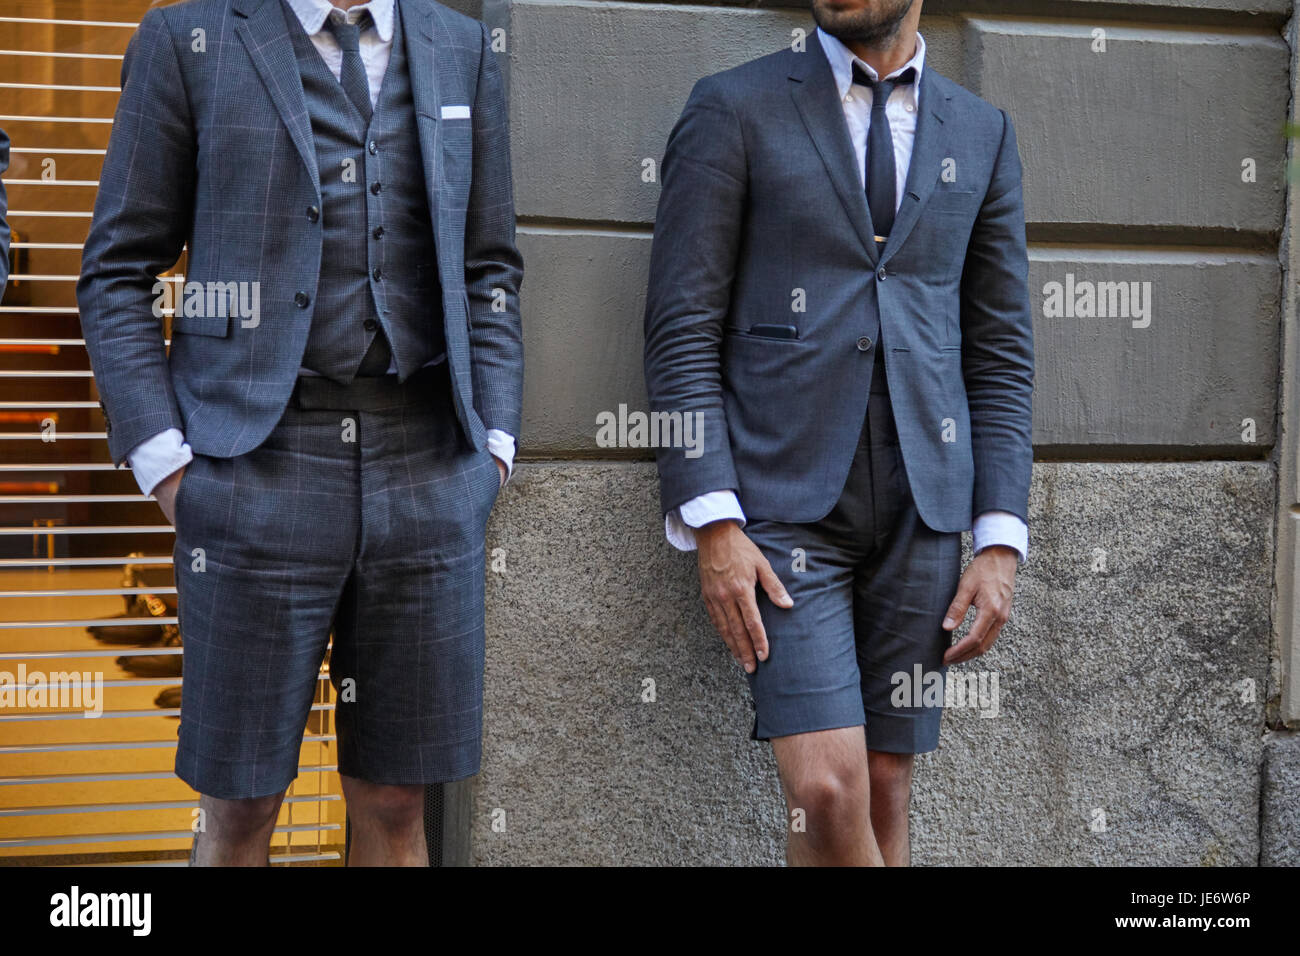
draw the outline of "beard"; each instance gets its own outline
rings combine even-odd
[[[842,10],[831,10],[823,0],[812,0],[813,17],[818,26],[837,39],[846,43],[858,43],[873,49],[886,46],[898,35],[902,22],[916,0],[871,0],[866,9]]]

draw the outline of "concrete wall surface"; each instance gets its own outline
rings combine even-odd
[[[1010,621],[992,652],[961,669],[986,679],[978,705],[947,711],[939,751],[920,760],[914,807],[914,855],[917,863],[1254,863],[1259,856],[1263,711],[1269,656],[1272,471],[1262,463],[1045,463],[1036,466],[1029,519],[1036,532]],[[488,572],[489,627],[484,769],[476,784],[472,854],[479,864],[768,864],[781,859],[783,810],[769,746],[749,740],[753,714],[743,676],[711,629],[698,598],[693,557],[673,551],[663,539],[653,466],[644,462],[523,464],[503,494],[488,530],[496,570]],[[1277,779],[1294,785],[1279,757]]]

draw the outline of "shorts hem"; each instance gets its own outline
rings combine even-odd
[[[864,719],[842,718],[832,718],[824,721],[813,721],[806,725],[799,725],[793,729],[777,728],[764,728],[761,732],[757,719],[751,731],[751,739],[757,741],[770,741],[775,738],[793,736],[830,730],[864,726]]]
[[[910,754],[914,755],[932,752],[938,749],[940,736],[940,714],[933,718],[926,716],[910,716],[899,714],[883,714],[868,713],[866,721],[867,750],[885,753]],[[929,725],[918,728],[919,722]]]
[[[346,776],[376,785],[407,786],[417,785],[422,786],[451,783],[467,779],[479,773],[481,769],[481,760],[473,764],[448,769],[405,773],[376,773],[353,767],[349,767],[340,762],[338,769],[339,776]]]
[[[176,764],[174,771],[177,777],[201,795],[224,800],[245,800],[278,795],[284,793],[298,776],[296,765],[293,773],[289,774],[278,787],[244,787],[232,785],[231,781],[238,778],[233,774],[216,774],[201,772],[192,772],[181,767],[182,757],[192,761],[202,758],[192,753],[178,750]]]

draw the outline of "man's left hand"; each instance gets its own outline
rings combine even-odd
[[[972,560],[961,576],[956,594],[946,613],[942,627],[952,632],[958,627],[972,604],[978,612],[967,636],[944,652],[944,665],[955,665],[983,654],[991,648],[1008,618],[1011,609],[1018,558],[1017,552],[1011,547],[996,545],[981,550]]]

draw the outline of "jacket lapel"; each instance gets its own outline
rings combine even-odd
[[[311,176],[318,193],[320,184],[310,120],[293,45],[290,39],[281,3],[264,0],[234,0],[233,10],[241,18],[235,22],[235,32],[244,45]]]
[[[406,45],[407,63],[416,113],[426,190],[435,237],[438,233],[441,126],[441,101],[439,75],[443,60],[452,60],[452,55],[437,56],[435,52],[442,26],[435,9],[419,0],[404,0],[397,5]],[[450,51],[450,43],[443,43],[443,49]]]
[[[904,193],[889,237],[881,257],[882,262],[888,260],[903,244],[918,220],[921,210],[935,188],[939,178],[947,139],[945,127],[950,95],[942,86],[929,66],[922,71],[919,95],[917,128]]]
[[[838,196],[873,264],[877,261],[876,243],[865,193],[858,177],[858,164],[830,66],[820,43],[814,35],[810,37],[804,53],[798,55],[789,77],[793,81],[792,96],[807,132],[814,142]]]

